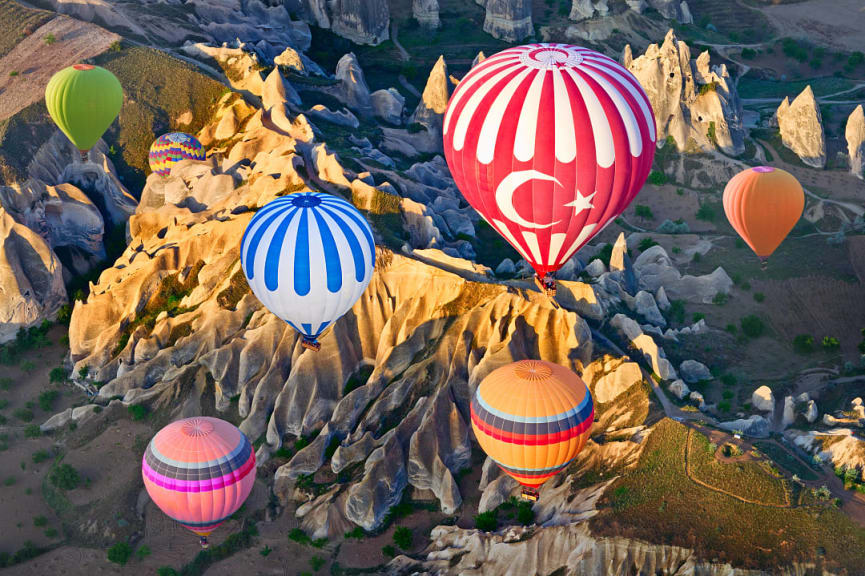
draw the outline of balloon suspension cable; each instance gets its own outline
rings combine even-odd
[[[768,258],[761,258],[761,270],[765,272],[768,268]]]
[[[304,336],[301,343],[302,347],[308,350],[316,352],[320,351],[321,347],[320,341],[319,343],[316,338],[312,337],[308,337]]]
[[[523,500],[531,502],[536,502],[539,498],[539,493],[537,489],[532,487],[524,486],[522,489],[521,496]]]
[[[208,540],[206,536],[201,536],[199,541],[201,548],[205,550],[209,548],[209,544]]]
[[[87,150],[79,150],[80,156],[82,163],[88,163],[89,161],[89,155]]]

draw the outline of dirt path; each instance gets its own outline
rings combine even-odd
[[[44,96],[44,91],[52,75],[60,69],[102,53],[121,37],[98,26],[60,15],[51,20],[21,42],[8,54],[0,60],[0,120],[8,118]],[[50,34],[56,40],[51,44],[45,43]]]
[[[394,19],[391,26],[391,38],[394,44],[400,53],[401,61],[407,62],[411,60],[411,56],[409,52],[402,46],[398,39],[398,24]]]

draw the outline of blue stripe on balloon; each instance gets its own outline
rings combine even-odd
[[[250,229],[256,220],[267,217],[270,212],[274,212],[256,231],[252,237],[246,253],[246,262],[245,271],[249,280],[254,279],[254,265],[258,247],[264,235],[267,231],[272,223],[283,213],[284,206],[276,206],[265,212],[259,212],[250,224],[247,230]],[[246,234],[243,235],[242,246],[246,239]]]
[[[303,330],[302,332],[306,334],[304,335],[310,336],[314,336],[314,334],[312,334],[312,325],[309,323],[302,323]]]
[[[327,285],[328,290],[332,293],[338,292],[342,286],[342,270],[340,256],[332,233],[327,222],[320,214],[318,209],[313,209],[312,212],[317,223],[324,251],[324,256],[326,269]]]
[[[310,292],[311,284],[310,256],[309,251],[308,208],[303,208],[299,227],[297,233],[296,238],[294,260],[294,289],[297,294],[301,296],[305,296]]]
[[[346,223],[341,215],[325,207],[323,211],[333,218],[344,235],[348,242],[352,253],[355,269],[355,278],[357,282],[361,282],[365,276],[364,256],[359,242],[353,230]]]
[[[330,321],[324,321],[319,327],[315,335],[317,337],[330,325]]]
[[[282,250],[287,229],[297,213],[297,209],[287,213],[282,221],[279,225],[270,241],[270,244],[267,250],[264,269],[264,275],[265,285],[270,291],[274,291],[278,288],[279,282],[279,271],[280,257]]]
[[[368,224],[354,207],[345,202],[335,203],[327,203],[329,208],[335,209],[341,214],[350,218],[362,231],[367,240],[370,249],[370,253],[374,256],[375,252],[375,244]]]

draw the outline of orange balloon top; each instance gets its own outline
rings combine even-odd
[[[742,171],[731,179],[725,189],[723,197],[724,210],[730,223],[743,239],[761,259],[766,259],[776,250],[797,223],[804,210],[805,199],[802,187],[795,177],[786,171],[766,166],[761,166]]]

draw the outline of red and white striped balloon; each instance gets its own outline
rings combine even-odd
[[[507,49],[485,60],[470,71],[454,90],[444,121],[444,147],[446,159],[456,183],[470,204],[542,275],[559,269],[574,253],[626,209],[645,182],[652,165],[656,137],[654,115],[647,95],[631,73],[607,56],[585,48],[561,44],[534,44]]]

